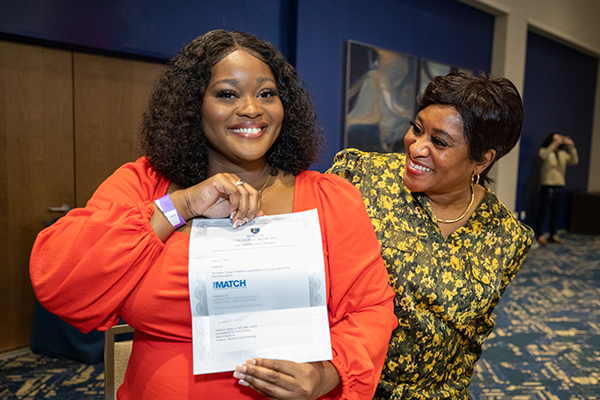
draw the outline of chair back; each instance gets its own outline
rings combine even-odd
[[[123,340],[119,340],[114,336],[134,332],[134,329],[127,324],[120,324],[112,327],[105,332],[104,363],[105,400],[116,400],[116,394],[118,387],[122,384],[127,366],[128,361],[131,354],[133,341],[131,339]]]

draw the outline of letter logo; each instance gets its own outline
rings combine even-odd
[[[236,288],[244,288],[247,286],[246,281],[246,279],[243,279],[239,280],[219,281],[213,282],[213,289],[218,290]]]
[[[260,228],[251,228],[251,233],[256,234],[260,231]]]

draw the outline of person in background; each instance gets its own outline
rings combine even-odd
[[[379,378],[390,334],[397,324],[393,311],[393,297],[377,241],[358,190],[341,178],[306,170],[316,159],[321,139],[312,101],[293,68],[271,44],[244,33],[214,30],[188,43],[164,70],[150,98],[140,135],[144,156],[124,166],[103,182],[85,207],[75,209],[38,235],[31,254],[30,273],[36,296],[46,308],[83,331],[106,330],[118,322],[120,316],[135,329],[133,348],[122,386],[118,390],[118,399],[245,399],[254,398],[305,399],[326,398],[371,399]],[[307,363],[255,358],[229,372],[193,376],[192,363],[192,325],[188,281],[188,257],[191,225],[194,218],[230,218],[235,229],[258,216],[311,210],[318,210],[324,254],[328,312],[333,358],[329,361]]]
[[[532,230],[517,220],[485,184],[490,181],[488,174],[494,162],[509,152],[519,140],[523,116],[521,96],[508,79],[452,73],[432,80],[418,100],[418,114],[404,138],[406,153],[368,153],[350,149],[338,153],[329,172],[340,175],[359,188],[381,246],[390,281],[396,295],[394,302],[399,325],[393,333],[379,386],[375,394],[375,399],[469,399],[468,389],[475,364],[482,352],[482,344],[494,328],[493,311],[505,289],[517,273],[534,239]]]
[[[562,244],[563,240],[557,235],[557,226],[559,215],[562,194],[565,184],[566,165],[578,165],[578,154],[572,139],[557,132],[553,132],[546,137],[539,151],[539,157],[543,160],[541,176],[540,205],[536,221],[535,231],[537,240],[540,245],[546,246],[548,241],[557,244]],[[548,240],[544,235],[544,228],[547,221],[548,225]]]

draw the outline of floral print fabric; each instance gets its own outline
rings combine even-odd
[[[405,154],[389,153],[385,154],[367,153],[352,149],[339,152],[329,172],[344,177],[360,190],[368,213],[382,247],[382,254],[389,273],[389,282],[395,293],[395,310],[399,325],[393,333],[379,385],[375,395],[375,399],[468,399],[468,387],[476,360],[480,357],[482,344],[492,331],[494,324],[492,312],[507,286],[517,273],[532,243],[533,233],[531,229],[518,221],[489,189],[475,211],[466,223],[445,239],[434,219],[428,199],[424,194],[410,192],[402,182],[406,161]]]

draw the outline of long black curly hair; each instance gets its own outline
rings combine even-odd
[[[203,130],[202,113],[203,98],[211,78],[213,66],[235,50],[244,50],[268,65],[275,79],[279,97],[283,105],[284,117],[280,134],[267,153],[267,160],[272,176],[280,172],[296,175],[317,161],[322,140],[321,130],[317,123],[315,109],[311,98],[293,67],[288,63],[283,55],[268,42],[242,32],[230,32],[223,30],[213,30],[195,39],[184,47],[168,64],[158,80],[150,97],[148,107],[144,114],[140,137],[140,150],[157,170],[178,185],[187,188],[207,179],[209,163],[206,137]]]

